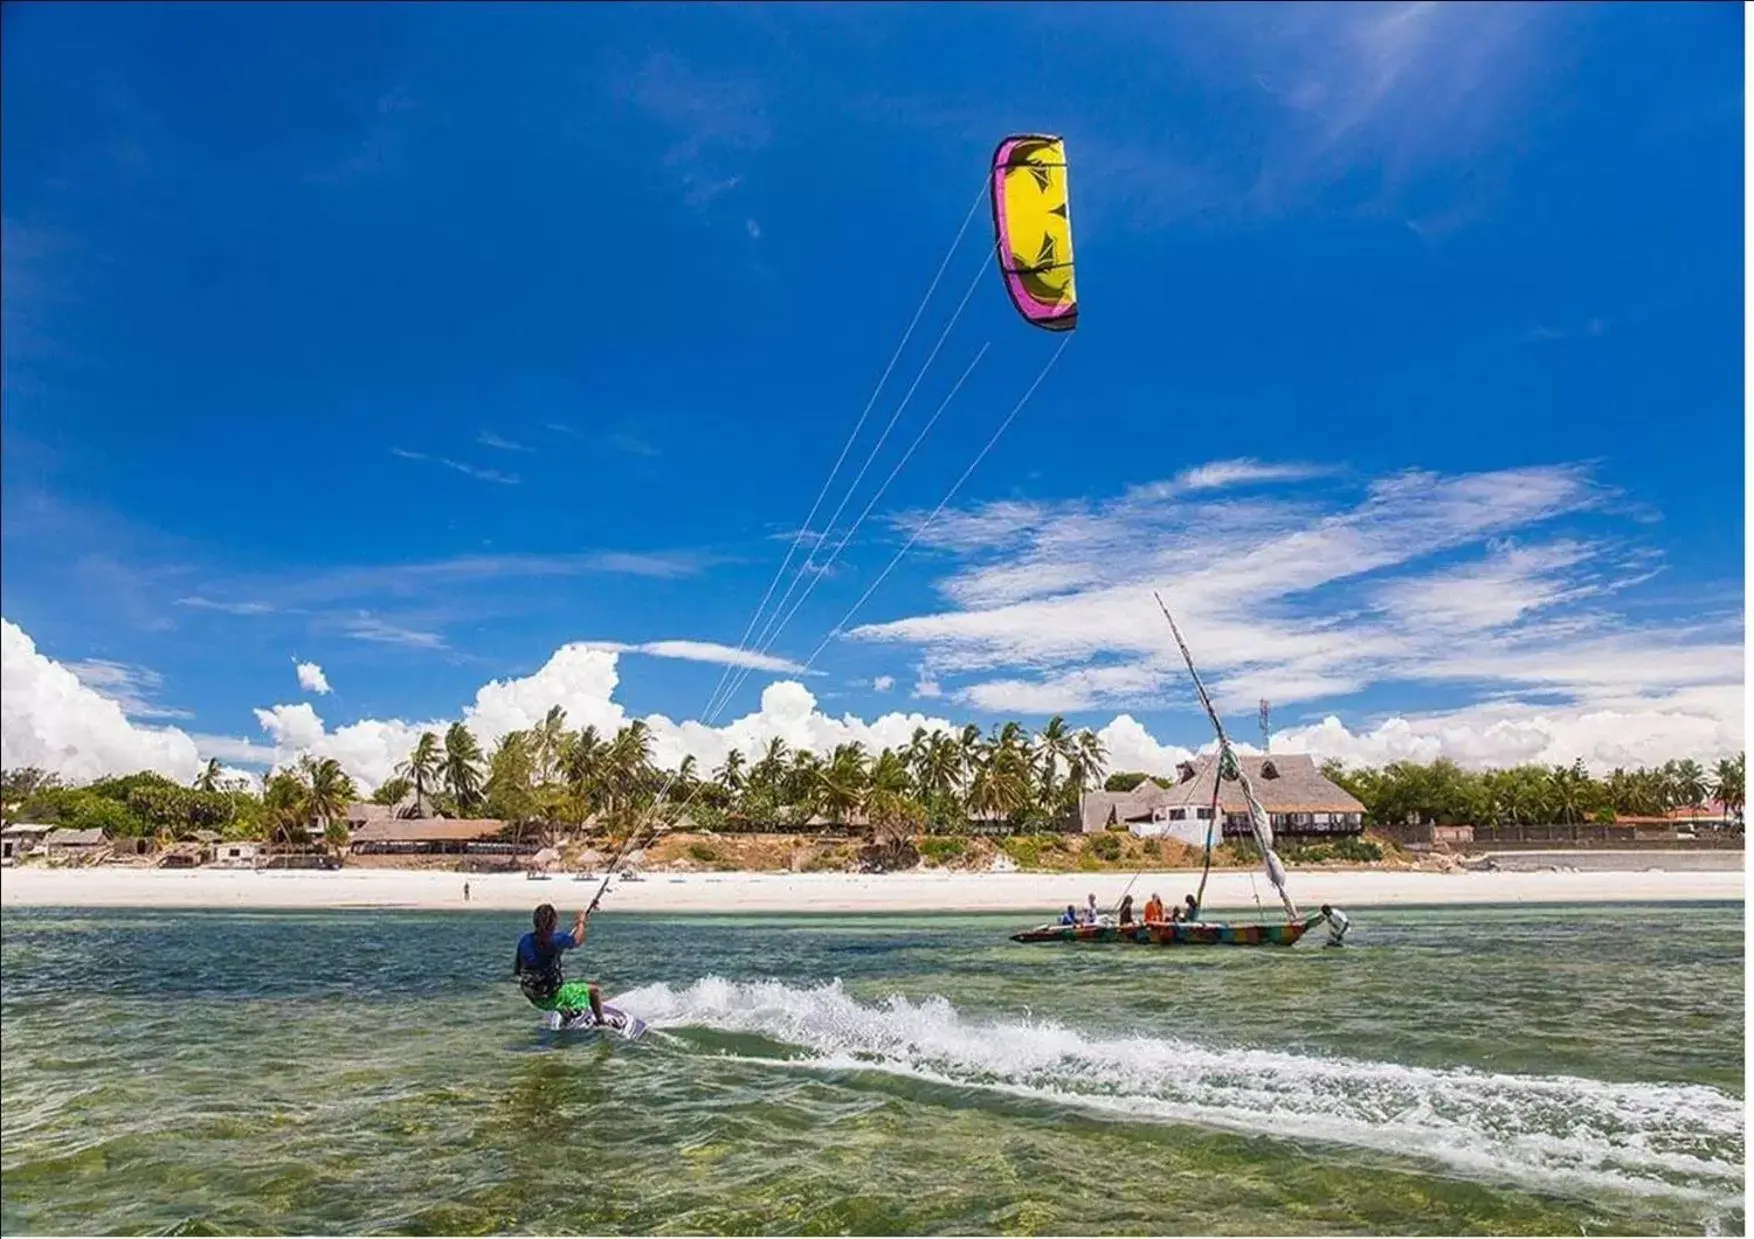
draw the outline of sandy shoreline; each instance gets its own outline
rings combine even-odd
[[[513,875],[466,875],[450,872],[357,869],[322,872],[7,869],[0,876],[0,907],[38,906],[243,909],[402,908],[439,910],[524,909],[541,900],[569,908],[588,900],[598,884],[560,876],[540,882]],[[733,914],[789,912],[1010,912],[1044,915],[1093,893],[1104,906],[1117,900],[1133,875],[1122,873],[1078,874],[915,872],[885,875],[724,873],[654,874],[636,883],[612,883],[603,911]],[[1345,908],[1427,905],[1715,901],[1744,899],[1744,874],[1736,871],[1658,871],[1434,873],[1369,870],[1321,870],[1293,873],[1291,891],[1300,903],[1313,908],[1325,901]],[[1254,909],[1256,894],[1268,908],[1275,902],[1265,879],[1231,871],[1214,872],[1206,890],[1208,908]],[[1140,902],[1154,890],[1169,901],[1195,889],[1197,870],[1141,875],[1131,888]]]

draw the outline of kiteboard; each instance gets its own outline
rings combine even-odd
[[[549,1013],[547,1025],[551,1030],[567,1032],[595,1032],[606,1031],[614,1034],[623,1040],[631,1042],[639,1039],[649,1029],[646,1022],[616,1007],[607,1004],[603,1005],[603,1020],[601,1025],[589,1009],[578,1012],[568,1018],[563,1018],[560,1012]]]

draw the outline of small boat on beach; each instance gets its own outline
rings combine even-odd
[[[1294,946],[1308,931],[1327,919],[1323,913],[1318,912],[1278,924],[1232,924],[1221,922],[1177,922],[1151,925],[1131,924],[1124,926],[1110,924],[1084,925],[1048,924],[1012,935],[1011,941],[1023,943],[1068,942],[1091,943],[1122,943],[1152,946],[1196,945]]]

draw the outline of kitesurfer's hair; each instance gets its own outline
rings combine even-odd
[[[552,953],[552,938],[556,930],[558,921],[557,912],[553,905],[545,903],[536,908],[533,915],[534,941],[536,952],[539,960],[544,959]]]

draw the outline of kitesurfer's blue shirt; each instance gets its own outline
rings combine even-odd
[[[534,931],[523,935],[518,944],[517,952],[520,963],[527,968],[534,969],[540,965]],[[555,932],[548,939],[553,952],[557,953],[576,948],[577,944],[569,933]]]

